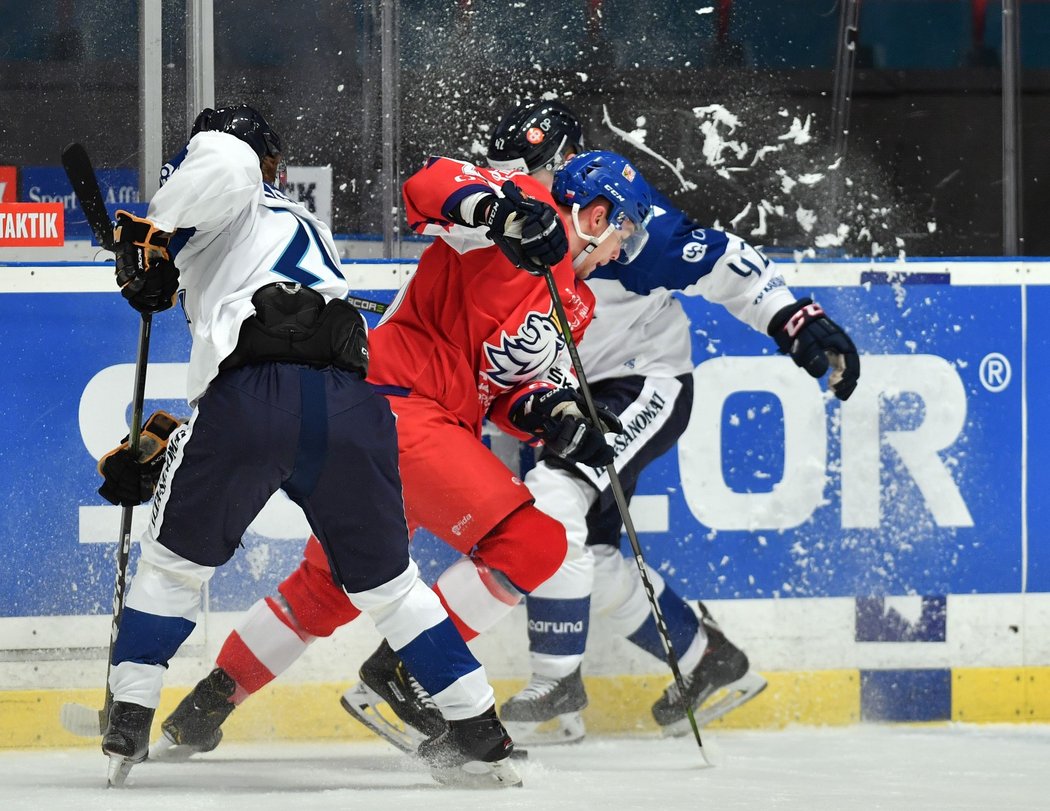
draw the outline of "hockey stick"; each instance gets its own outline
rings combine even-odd
[[[346,300],[359,310],[375,313],[382,316],[387,310],[389,305],[372,300],[350,295]]]
[[[644,558],[630,512],[624,491],[613,463],[609,463],[605,468],[616,503],[627,534],[663,647],[702,758],[705,766],[713,765],[706,754],[692,707],[685,699],[686,688],[679,664],[662,612],[656,599],[653,585],[647,574]],[[594,401],[557,287],[551,268],[545,265],[543,272],[560,330],[570,356],[588,412],[588,416],[595,426],[602,425]]]
[[[107,666],[105,703],[100,711],[78,704],[66,704],[61,708],[60,722],[67,731],[80,736],[95,737],[103,733],[106,728],[113,697],[109,682],[114,648],[123,612],[127,569],[130,552],[133,507],[122,507],[120,541],[117,553],[112,618]],[[106,210],[96,176],[86,151],[81,144],[72,144],[63,150],[62,163],[78,201],[99,244],[108,251],[113,249],[113,228]],[[139,334],[132,401],[132,415],[129,436],[129,450],[134,457],[139,448],[151,327],[151,314],[142,314]]]
[[[76,197],[96,240],[106,250],[113,251],[113,225],[109,218],[93,167],[84,146],[77,142],[66,146],[61,155],[62,164]]]

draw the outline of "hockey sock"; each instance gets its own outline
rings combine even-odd
[[[475,717],[490,707],[495,699],[484,669],[470,651],[451,619],[446,619],[438,624],[425,630],[397,650],[408,670],[431,697],[447,720],[462,720]]]
[[[589,623],[590,597],[571,599],[545,599],[530,595],[527,600],[528,632],[533,673],[558,678],[566,676],[573,671],[585,652]]]
[[[283,672],[300,657],[315,638],[301,629],[283,599],[267,597],[254,604],[239,627],[233,631],[224,643],[216,660],[216,666],[222,668],[238,685],[232,699],[234,704],[239,704],[251,694],[256,692]]]
[[[344,590],[335,584],[329,568],[327,557],[315,536],[310,536],[304,551],[304,557],[297,569],[278,585],[278,589],[296,629],[314,637],[325,637],[330,635],[338,628],[354,620],[360,613],[360,609],[353,604]]]
[[[507,516],[481,539],[471,557],[462,558],[440,575],[434,589],[456,626],[468,641],[496,624],[520,601],[523,595],[555,574],[565,559],[567,548],[564,526],[530,505],[524,505]]]
[[[697,647],[694,643],[702,632],[696,615],[687,603],[666,585],[656,600],[663,616],[674,649],[679,658],[679,664],[683,672],[688,672],[698,663],[700,657],[692,648]],[[654,618],[649,614],[638,629],[627,636],[628,640],[662,661],[667,657]],[[693,659],[691,666],[686,661],[686,653]],[[706,643],[706,635],[703,635],[702,643]],[[702,656],[703,649],[702,644],[699,652]]]
[[[136,703],[141,706],[154,708],[158,705],[163,674],[171,658],[193,631],[200,606],[200,581],[162,564],[178,565],[179,560],[165,548],[147,542],[143,543],[143,549],[136,575],[132,578],[120,624],[120,630],[112,650],[110,685],[115,700]],[[192,570],[195,564],[189,564],[185,567]]]
[[[434,586],[434,590],[455,626],[465,641],[469,641],[504,617],[522,599],[522,593],[513,587],[500,573],[469,557],[464,557],[442,572]]]

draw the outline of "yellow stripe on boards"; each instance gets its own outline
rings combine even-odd
[[[1050,722],[1050,667],[1021,667],[1017,668],[957,668],[952,670],[952,720],[977,723],[1034,722]]]
[[[317,683],[283,684],[277,682],[261,690],[233,713],[223,727],[227,741],[306,740],[364,741],[376,738],[342,710],[337,700],[350,683]],[[713,725],[708,729],[775,729],[794,724],[839,726],[860,722],[860,674],[856,669],[823,671],[762,673],[770,683],[763,693]],[[952,719],[956,721],[990,723],[1029,721],[1050,723],[1050,667],[1023,668],[963,668],[952,672]],[[102,689],[0,691],[0,748],[98,746],[98,739],[81,738],[65,732],[59,722],[61,706],[69,702],[100,708],[104,697]],[[583,715],[590,734],[652,734],[658,730],[649,710],[670,681],[669,675],[658,674],[643,676],[585,676],[589,704]],[[153,737],[159,736],[159,724],[191,689],[189,685],[165,687],[155,721]],[[499,705],[525,684],[521,679],[495,681],[494,686]]]

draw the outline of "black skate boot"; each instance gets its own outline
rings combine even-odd
[[[237,706],[230,701],[236,689],[236,682],[222,668],[215,668],[211,673],[198,683],[161,724],[163,735],[151,748],[150,757],[157,760],[184,761],[195,754],[215,750],[223,737],[221,725]]]
[[[432,775],[436,781],[444,785],[474,788],[502,788],[522,785],[521,778],[512,760],[515,745],[492,707],[480,715],[469,719],[448,722],[445,730],[423,742],[417,750],[418,756],[430,765]]]
[[[735,708],[757,696],[768,685],[764,678],[751,671],[747,656],[728,640],[703,606],[701,621],[707,636],[707,647],[698,665],[688,674],[683,674],[687,699],[698,725],[702,726],[720,718]],[[672,682],[652,707],[652,714],[665,735],[682,735],[691,730],[677,685]],[[704,702],[721,689],[725,693],[705,706]]]
[[[102,750],[110,759],[107,784],[111,787],[123,786],[132,766],[147,759],[148,754],[150,730],[155,712],[155,708],[149,708],[128,702],[114,701],[110,709],[108,724],[102,739]]]
[[[397,654],[384,639],[378,649],[364,662],[359,672],[361,681],[342,695],[340,702],[346,711],[374,732],[406,753],[414,753],[421,740],[440,735],[446,728],[446,722],[430,696],[409,672]],[[391,719],[378,710],[381,703],[386,703],[395,717]]]
[[[501,706],[500,715],[516,741],[537,745],[567,743],[580,740],[585,736],[585,727],[580,711],[586,707],[588,702],[580,670],[578,666],[570,675],[559,679],[534,674],[528,685]],[[559,728],[548,732],[537,730],[542,724],[557,719]]]

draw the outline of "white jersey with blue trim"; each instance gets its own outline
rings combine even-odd
[[[175,233],[170,243],[174,261],[180,272],[180,298],[192,335],[188,388],[189,403],[194,406],[218,372],[219,364],[235,349],[243,320],[254,314],[251,296],[262,286],[276,281],[297,282],[320,292],[326,299],[347,297],[348,285],[340,270],[337,250],[329,228],[304,207],[263,182],[259,159],[251,147],[230,134],[203,131],[191,139],[184,153],[166,165],[166,181],[150,202],[147,217],[161,230]]]
[[[773,315],[783,307],[796,301],[779,271],[763,254],[734,234],[699,226],[653,189],[653,216],[648,226],[649,238],[640,255],[627,265],[612,263],[597,269],[586,281],[596,296],[595,316],[579,349],[587,376],[595,381],[628,375],[675,376],[691,372],[694,366],[691,354],[690,322],[673,292],[701,296],[711,302],[723,305],[734,317],[764,334]]]

